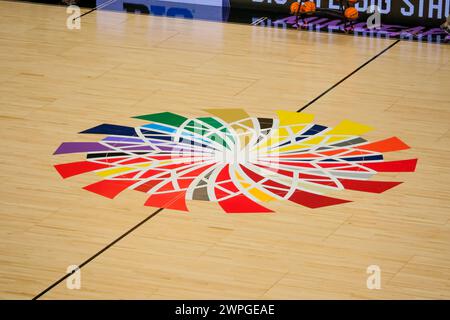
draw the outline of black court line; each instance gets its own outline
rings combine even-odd
[[[74,21],[83,17],[99,9],[101,9],[106,6],[115,2],[119,0],[110,0],[95,7],[91,9],[77,17],[76,17],[72,20]]]
[[[90,262],[121,240],[138,228],[146,222],[151,219],[164,210],[164,208],[160,208],[120,236],[113,241],[102,249],[79,265],[78,268],[69,273],[66,274],[58,280],[34,297],[32,300],[37,300],[49,291],[58,285]],[[366,66],[387,51],[397,44],[401,40],[396,40],[396,41],[349,74],[338,82],[301,108],[296,112],[301,112],[310,106],[336,87],[343,82]],[[86,13],[87,14],[94,11],[96,8]]]
[[[79,16],[74,18],[73,21],[74,21],[83,17],[84,16],[89,14],[92,13],[92,12],[97,10],[97,7],[96,7],[92,9],[91,9],[88,11],[84,13]]]
[[[39,298],[66,279],[73,274],[78,270],[79,270],[97,257],[122,239],[135,230],[143,224],[154,217],[164,209],[160,208],[130,229],[120,236],[113,241],[105,247],[79,265],[77,270],[76,269],[70,273],[68,273],[44,290],[33,298],[32,300],[35,300]]]
[[[304,110],[324,96],[339,85],[356,73],[373,61],[379,57],[393,47],[400,42],[400,40],[396,40],[396,41],[383,50],[360,66],[352,72],[343,78],[325,91],[315,98],[309,102],[304,106],[298,110],[296,112],[300,112]]]

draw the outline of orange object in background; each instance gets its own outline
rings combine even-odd
[[[355,20],[357,19],[359,15],[357,9],[353,7],[350,7],[346,9],[344,13],[345,17],[350,20]]]
[[[311,13],[316,11],[316,7],[315,3],[311,1],[306,1],[308,2],[303,3],[300,8],[300,12],[305,13]]]
[[[293,2],[290,7],[290,13],[292,14],[296,14],[298,13],[300,8],[300,4],[297,2]]]

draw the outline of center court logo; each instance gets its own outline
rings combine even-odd
[[[54,154],[86,153],[86,160],[55,165],[56,170],[64,178],[93,171],[101,180],[82,188],[111,199],[128,188],[148,194],[145,206],[188,211],[186,200],[216,201],[226,213],[265,213],[273,211],[266,207],[270,202],[287,200],[309,208],[317,208],[346,203],[348,200],[328,196],[325,194],[346,189],[374,193],[381,193],[396,186],[402,182],[372,180],[378,172],[414,172],[418,159],[385,161],[384,153],[409,149],[400,139],[393,137],[373,142],[369,142],[360,136],[373,128],[345,119],[333,128],[313,123],[314,115],[285,111],[277,111],[277,118],[252,117],[241,109],[207,109],[212,116],[189,118],[169,112],[144,115],[134,117],[147,122],[138,127],[104,124],[85,130],[81,134],[107,135],[99,142],[63,142]]]

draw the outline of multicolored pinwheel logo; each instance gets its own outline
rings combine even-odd
[[[414,172],[418,159],[385,161],[382,153],[409,149],[407,145],[395,137],[373,142],[369,142],[359,136],[373,128],[346,120],[332,128],[312,123],[314,115],[278,110],[276,119],[251,117],[243,109],[207,109],[212,116],[191,119],[169,112],[151,114],[134,117],[148,122],[136,128],[105,123],[80,133],[107,135],[99,142],[64,142],[54,154],[86,153],[86,160],[55,165],[56,169],[63,178],[94,171],[102,180],[83,187],[87,190],[112,199],[127,188],[149,194],[145,206],[187,211],[186,200],[216,201],[227,213],[254,213],[273,212],[262,204],[277,200],[287,200],[309,208],[316,208],[344,203],[349,201],[324,195],[329,192],[346,189],[380,194],[402,182],[371,180],[378,172]]]

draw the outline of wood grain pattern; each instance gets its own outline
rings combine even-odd
[[[275,109],[296,110],[393,42],[392,40],[270,29],[240,25],[173,19],[97,11],[83,18],[81,30],[67,30],[65,8],[5,1],[0,3],[0,129],[1,135],[0,176],[2,180],[0,198],[0,299],[32,298],[62,276],[68,265],[80,264],[152,212],[142,205],[145,195],[126,191],[116,199],[109,200],[82,190],[81,186],[94,181],[94,176],[86,175],[63,181],[53,169],[52,164],[81,159],[78,155],[51,156],[62,141],[86,141],[77,132],[104,122],[138,126],[142,122],[130,116],[165,111],[200,116],[205,108],[244,107],[251,115],[272,116]],[[213,203],[190,202],[188,214],[165,210],[83,268],[81,290],[68,290],[63,282],[42,297],[49,299],[140,298],[246,298],[259,299],[338,298],[349,299],[450,298],[450,169],[450,91],[449,46],[409,42],[401,42],[308,108],[307,112],[316,114],[316,122],[331,126],[346,118],[373,126],[377,129],[364,136],[371,138],[400,137],[413,148],[399,153],[402,158],[419,157],[417,173],[386,175],[406,182],[382,195],[349,192],[352,203],[313,211],[284,201],[271,206],[278,213],[269,215],[226,215]],[[382,290],[366,289],[366,267],[372,264],[380,265],[382,272]]]

